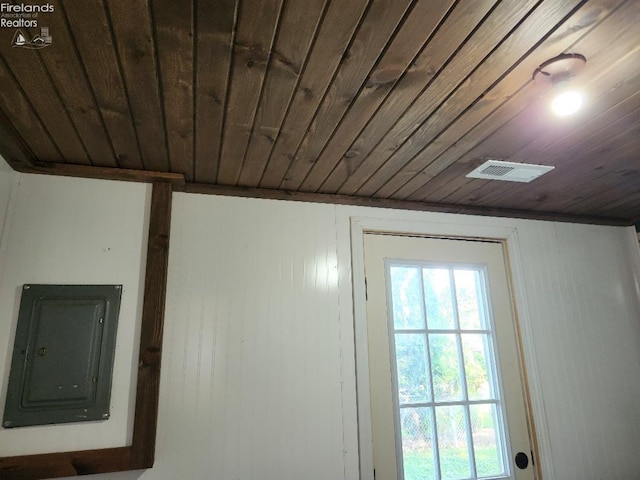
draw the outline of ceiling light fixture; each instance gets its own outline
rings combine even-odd
[[[546,61],[537,68],[532,75],[535,82],[544,86],[550,86],[554,88],[555,92],[555,96],[551,103],[551,107],[556,114],[560,116],[565,116],[570,115],[578,111],[582,104],[582,94],[578,91],[570,88],[570,80],[581,71],[586,62],[586,58],[582,55],[574,53],[565,53]]]

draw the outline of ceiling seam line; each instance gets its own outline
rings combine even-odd
[[[256,107],[253,111],[251,127],[247,140],[244,146],[240,166],[233,180],[233,184],[237,185],[246,162],[246,156],[250,142],[256,130],[257,113],[264,97],[266,82],[274,56],[273,53],[282,25],[282,18],[285,7],[288,0],[281,0],[280,6],[271,38],[268,53],[265,69],[261,81],[260,90]]]
[[[9,74],[13,82],[14,82],[25,101],[29,106],[32,112],[43,130],[47,135],[50,142],[64,163],[66,163],[66,160],[59,147],[53,138],[52,134],[47,127],[24,90],[15,76],[4,56],[0,52],[0,63],[4,64],[5,69]]]
[[[571,10],[556,26],[553,30],[544,36],[530,49],[510,68],[495,82],[482,94],[485,95],[503,78],[516,68],[515,66],[523,62],[525,58],[532,54],[538,47],[548,40],[552,33],[558,30],[559,26],[578,11],[585,4],[584,0]],[[460,137],[461,140],[481,124],[490,116],[500,109],[507,103],[511,101],[527,87],[532,82],[529,80],[513,94],[490,112],[487,116],[478,122]],[[508,123],[521,114],[523,110],[521,109],[498,126],[467,150],[455,158],[456,162],[473,150],[476,146],[485,141]],[[611,12],[593,26],[571,45],[574,45],[586,35],[593,28],[610,16]],[[422,171],[451,149],[450,147],[440,154],[421,170]],[[402,188],[420,173],[417,173],[402,186],[397,189],[392,195]],[[431,178],[435,178],[450,167],[446,167]],[[418,187],[409,195],[412,195],[423,187]],[[426,199],[422,195],[421,200]],[[619,6],[623,5],[626,1],[620,4]],[[436,191],[442,188],[438,187]],[[448,194],[445,198],[452,194]],[[450,164],[453,165],[455,161]],[[416,156],[421,153],[420,151]]]
[[[48,68],[42,59],[40,52],[38,50],[37,55],[38,60],[42,66],[44,71],[52,86],[56,96],[57,96],[62,106],[64,112],[72,128],[76,135],[81,147],[85,154],[91,166],[95,166],[92,160],[84,141],[81,136],[67,106],[66,102],[64,102],[59,90],[59,89],[50,73]]]
[[[280,137],[280,134],[285,124],[290,112],[292,104],[299,89],[300,84],[308,65],[308,62],[315,47],[320,30],[324,22],[329,6],[331,0],[324,0],[323,8],[315,29],[313,37],[310,43],[300,72],[297,77],[296,82],[289,99],[284,115],[270,149],[267,159],[264,164],[258,183],[258,185],[262,184],[264,177],[272,157],[274,149]]]
[[[628,3],[626,0],[617,5],[617,7],[608,12],[603,18],[596,22],[589,28],[565,50],[570,50],[576,45],[577,45],[587,37],[592,30],[604,22],[622,7]],[[551,35],[551,33],[556,31],[562,23],[566,22],[569,18],[580,10],[587,2],[587,0],[583,0],[569,13],[546,35],[544,40],[548,39]],[[494,192],[481,192],[477,200],[481,200],[494,194]],[[597,117],[590,120],[581,126],[581,128],[594,122],[601,116],[607,113],[607,110]],[[515,155],[532,143],[533,140],[528,142],[513,153],[512,155]],[[569,133],[546,147],[549,147],[560,141],[564,138],[574,133],[576,129],[574,129]],[[601,78],[605,74],[603,73],[592,78],[592,82]],[[536,48],[543,42],[539,42],[525,55],[527,55]],[[445,199],[454,194],[456,192],[451,192]],[[556,155],[553,159],[559,158]]]
[[[418,51],[412,58],[408,65],[402,73],[393,83],[391,87],[375,110],[365,124],[358,133],[354,141],[352,141],[345,151],[342,156],[348,152],[360,136],[366,129],[383,106],[395,87],[408,73],[412,65],[423,52],[436,34],[451,14],[455,7],[459,4],[461,0],[455,0],[446,13],[441,19],[438,24],[433,30]],[[327,180],[339,166],[340,162],[339,160],[331,170],[329,174],[318,190],[321,190],[326,183]],[[336,188],[336,192],[343,186],[346,180]]]
[[[243,0],[237,0],[235,3],[234,17],[231,36],[229,46],[229,65],[227,75],[224,104],[222,108],[222,123],[220,131],[220,140],[218,144],[218,152],[216,162],[216,168],[215,177],[213,183],[217,183],[220,170],[220,164],[225,134],[227,127],[227,117],[231,88],[231,82],[235,65],[235,59],[234,50],[238,26],[240,7],[240,5]]]
[[[396,173],[402,171],[412,161],[448,130],[453,125],[470,110],[488,93],[497,85],[539,45],[549,36],[545,36],[538,41],[531,48],[503,73],[452,120],[446,125],[426,144],[409,159]],[[501,47],[512,34],[531,16],[533,11],[539,7],[542,2],[541,0],[531,9],[527,15],[522,18],[505,36],[456,87],[436,108],[421,124],[419,128],[427,122],[459,89],[461,85],[471,77],[490,56],[494,54],[497,49]],[[394,195],[408,183],[418,176],[428,165],[432,164],[435,159],[428,164],[392,192],[390,196]],[[502,102],[487,115],[488,116],[505,104],[508,99]],[[386,186],[388,182],[386,182],[378,188],[374,194],[377,193]],[[479,121],[459,138],[466,136],[468,132],[477,126]],[[523,86],[518,89],[516,93],[524,89],[529,82],[526,82]]]
[[[159,60],[159,46],[157,36],[157,30],[153,7],[154,0],[147,0],[147,8],[149,20],[149,25],[151,36],[151,42],[152,56],[154,64],[158,91],[158,104],[161,116],[163,140],[166,157],[167,168],[169,172],[173,171],[171,163],[171,153],[169,147],[169,136],[165,102],[164,85],[162,71]]]
[[[136,143],[142,168],[146,170],[145,159],[140,142],[139,134],[137,126],[133,116],[133,112],[131,104],[129,89],[122,65],[122,61],[119,50],[113,25],[113,20],[109,9],[104,0],[101,0],[101,2],[105,15],[109,32],[111,39],[111,43],[118,67],[118,71],[126,101],[128,117],[136,139]]]
[[[33,166],[38,159],[33,151],[22,135],[18,130],[4,110],[0,107],[0,125],[3,125],[9,132],[9,133],[15,137],[19,144],[19,150],[26,156],[30,163],[28,166]]]
[[[400,148],[408,142],[416,133],[461,87],[487,60],[506,40],[539,6],[545,0],[538,0],[518,22],[505,35],[477,64],[473,69],[458,82],[438,105],[432,110],[430,114],[420,122],[419,127],[413,130],[412,132],[394,151],[360,186],[356,193],[357,194],[384,166],[388,164],[391,158],[395,156]],[[443,74],[444,70],[458,53],[466,45],[498,7],[501,2],[497,2],[483,17],[465,39],[454,52],[450,58],[433,78],[429,85],[438,77]],[[381,186],[372,194],[375,195],[386,183]],[[405,165],[416,156],[414,155]],[[402,113],[404,114],[411,106]],[[403,165],[396,173],[404,167]],[[383,139],[387,137],[386,134]]]
[[[191,44],[192,52],[192,74],[191,78],[192,88],[192,100],[191,104],[192,114],[191,122],[192,132],[192,142],[191,149],[192,155],[191,168],[193,173],[192,177],[194,181],[197,178],[196,173],[197,162],[196,161],[197,150],[196,131],[196,119],[197,99],[198,95],[197,88],[197,78],[198,66],[197,55],[198,51],[197,44],[198,33],[197,22],[197,5],[198,0],[191,0],[191,20],[192,40]]]
[[[342,54],[341,58],[332,75],[331,78],[323,92],[322,97],[314,111],[314,112],[309,122],[306,127],[305,132],[298,143],[292,156],[295,158],[303,142],[311,128],[328,93],[341,67],[348,57],[348,53],[362,25],[366,16],[369,11],[374,0],[367,0],[367,3],[360,16],[347,45]],[[288,166],[284,173],[279,185],[279,189],[285,180],[293,164],[293,159],[290,159]]]
[[[109,145],[117,168],[122,168],[119,161],[110,133],[107,126],[94,90],[89,78],[85,63],[84,63],[80,54],[74,34],[72,29],[63,3],[61,1],[60,6],[62,13],[62,18],[72,42],[71,43],[77,59],[82,68],[82,72],[86,82],[93,101],[96,107],[96,113],[100,119],[101,124],[109,140]]]
[[[419,0],[411,0],[405,11],[378,55],[374,63],[360,84],[355,94],[351,99],[348,106],[338,120],[332,130],[327,140],[322,147],[316,159],[321,158],[327,147],[341,126],[362,92],[366,87],[367,81],[380,63],[407,19],[415,7]],[[317,165],[315,162],[300,182],[301,187],[313,172]]]
[[[463,157],[473,150],[477,145],[483,142],[501,128],[522,112],[520,109],[516,114],[510,117],[494,129],[475,144],[456,157],[456,161]],[[430,165],[432,164],[448,152],[453,147],[451,146],[439,154],[427,165],[420,171],[422,171]],[[482,123],[483,123],[485,117],[470,128],[458,139],[461,140],[465,137],[470,134],[472,130]],[[490,113],[487,117],[491,115],[512,99],[510,98],[506,99]],[[512,97],[514,97],[519,93],[525,89],[529,82],[528,82],[517,90]],[[447,169],[444,169],[432,178],[435,178]],[[404,185],[398,188],[398,190],[404,187]],[[422,187],[418,187],[413,193]],[[411,181],[415,176],[408,180]],[[439,136],[433,139],[437,140]],[[424,149],[417,154],[419,155]],[[448,129],[451,126],[447,126]]]
[[[470,39],[483,24],[486,19],[497,7],[502,0],[497,0],[492,6],[465,38],[462,41],[456,49],[449,55],[438,70],[433,76],[414,98],[412,102],[398,115],[398,117],[388,129],[373,146],[367,155],[362,159],[357,167],[352,174],[358,172],[365,163],[371,152],[375,151],[378,147],[400,121],[405,114],[413,105],[415,101],[425,93],[453,60],[461,48],[468,43]],[[355,195],[362,187],[379,169],[379,168],[363,181],[355,192]],[[338,189],[339,192],[348,180],[347,178]],[[433,35],[425,45],[425,49],[431,40]],[[379,110],[379,108],[371,119],[372,120]],[[368,122],[366,127],[362,131],[366,129],[371,122]],[[358,140],[356,139],[352,145]]]

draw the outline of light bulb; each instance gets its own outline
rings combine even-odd
[[[554,98],[551,104],[552,109],[554,113],[560,116],[568,116],[578,111],[582,104],[582,96],[579,92],[573,91],[564,91]]]

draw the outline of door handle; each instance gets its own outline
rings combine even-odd
[[[529,463],[529,459],[526,453],[522,452],[518,452],[515,457],[515,463],[518,468],[523,470],[526,469]]]

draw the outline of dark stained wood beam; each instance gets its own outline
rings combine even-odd
[[[0,148],[5,156],[4,158],[13,169],[18,169],[25,166],[31,166],[35,157],[28,145],[14,127],[9,119],[0,108]]]
[[[35,480],[45,478],[55,478],[100,473],[106,473],[130,470],[131,447],[114,448],[44,454],[8,457],[0,458],[0,477],[4,480]]]
[[[160,378],[160,371],[168,266],[172,191],[172,184],[157,182],[153,186],[150,215],[144,297],[142,319],[135,414],[133,431],[131,469],[151,468],[154,461]]]
[[[562,214],[550,212],[507,209],[501,208],[481,207],[423,202],[334,194],[328,194],[292,191],[273,189],[225,186],[206,184],[186,183],[184,192],[202,194],[295,201],[304,202],[334,204],[432,212],[474,215],[502,217],[576,223],[617,226],[628,226],[633,224],[633,220],[626,218],[604,217]]]
[[[172,189],[172,183],[158,181],[153,184],[151,204],[142,320],[136,402],[132,445],[123,447],[7,457],[0,458],[0,480],[31,480],[134,470],[152,467],[154,462],[159,392],[160,370],[168,264]]]
[[[182,174],[151,171],[89,166],[54,163],[40,162],[36,162],[32,165],[20,165],[13,163],[12,167],[18,171],[24,173],[41,174],[110,180],[140,182],[145,183],[162,182],[172,184],[176,190],[181,190],[184,186],[185,180]]]

